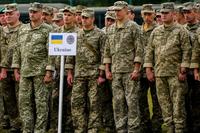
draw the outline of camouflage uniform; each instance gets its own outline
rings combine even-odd
[[[127,20],[119,29],[116,23],[110,26],[107,32],[107,38],[104,51],[104,58],[103,63],[107,64],[111,64],[111,69],[113,77],[112,83],[113,103],[114,118],[117,132],[121,133],[132,132],[136,133],[140,133],[140,129],[139,124],[140,124],[139,109],[139,87],[140,81],[134,81],[130,79],[130,75],[133,71],[135,62],[141,63],[142,59],[143,49],[140,38],[141,33],[137,25],[133,21]],[[114,4],[115,8],[122,7],[127,7],[127,2],[119,1]]]
[[[48,89],[49,85],[44,83],[43,80],[46,70],[53,70],[53,66],[47,64],[51,64],[48,58],[48,38],[49,32],[53,29],[48,25],[43,23],[36,27],[32,28],[30,23],[22,26],[19,30],[19,34],[17,42],[18,46],[14,52],[13,58],[12,67],[20,69],[19,102],[20,115],[23,123],[23,133],[33,133],[31,132],[39,133],[43,133],[46,131],[48,112],[49,111],[48,104],[49,94],[50,90]],[[42,6],[40,3],[33,3],[29,9],[35,11],[41,10]]]
[[[156,80],[156,84],[158,100],[161,107],[163,117],[164,121],[164,125],[168,133],[183,133],[185,129],[186,112],[185,111],[185,95],[187,92],[187,85],[186,81],[179,81],[178,76],[180,67],[184,67],[188,68],[190,59],[190,51],[189,36],[187,32],[181,25],[175,23],[170,26],[166,27],[162,25],[154,29],[150,37],[146,52],[145,59],[144,67],[148,67],[153,68],[154,66]],[[162,7],[161,11],[170,11],[174,10],[174,3],[164,3],[160,6]]]
[[[158,98],[157,98],[155,82],[149,82],[146,76],[145,70],[143,68],[142,72],[143,70],[142,76],[140,82],[141,89],[140,90],[139,106],[140,106],[141,121],[142,129],[144,133],[151,133],[149,132],[157,133],[161,132],[161,126],[163,122],[162,117],[161,109],[159,104],[158,102]],[[157,26],[154,22],[148,29],[144,29],[144,25],[142,25],[141,29],[143,45],[144,45],[144,54],[143,58],[145,56],[147,44],[148,44],[148,40],[154,28],[158,27]],[[151,96],[153,105],[153,112],[152,119],[150,119],[150,114],[148,102],[148,89],[150,89]],[[141,12],[144,13],[155,13],[155,11],[153,9],[151,4],[144,4]]]
[[[200,107],[199,103],[198,101],[200,100],[199,95],[200,91],[199,90],[200,86],[200,82],[199,81],[195,81],[194,78],[193,70],[193,66],[190,67],[192,67],[189,72],[187,76],[188,86],[188,92],[186,96],[186,102],[187,120],[187,127],[188,132],[192,132],[192,130],[195,131],[199,131],[200,129],[200,122],[199,124],[200,116],[200,112],[198,111],[197,111]],[[197,22],[194,24],[187,23],[185,26],[188,31],[189,31],[190,39],[190,43],[192,47],[193,51],[194,49],[194,45],[198,45],[195,43],[198,43],[197,38],[196,32],[200,25],[200,23]],[[189,11],[193,10],[194,6],[194,3],[192,2],[188,2],[183,4],[183,11]]]
[[[77,54],[75,58],[71,56],[67,57],[67,61],[65,67],[67,69],[74,69],[74,80],[72,92],[71,103],[72,114],[73,122],[75,130],[75,133],[97,133],[99,129],[102,125],[101,116],[101,106],[100,91],[101,91],[97,84],[97,79],[99,75],[99,69],[104,69],[103,65],[101,65],[102,55],[104,44],[105,36],[103,32],[99,29],[95,27],[95,28],[89,31],[86,31],[82,29],[78,32]],[[89,17],[94,17],[94,10],[84,9],[82,13],[82,16]]]

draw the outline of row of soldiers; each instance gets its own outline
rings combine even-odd
[[[53,7],[44,6],[37,2],[30,4],[29,13],[30,23],[26,24],[22,24],[19,20],[20,14],[16,4],[8,4],[3,12],[0,16],[0,23],[2,24],[0,36],[1,42],[0,58],[1,64],[0,83],[1,91],[0,104],[5,108],[1,108],[1,123],[7,118],[10,124],[10,132],[36,133],[57,132],[58,114],[58,99],[59,67],[60,57],[48,56],[48,40],[50,32],[67,33],[75,32],[78,36],[76,56],[67,56],[65,59],[65,74],[63,112],[63,132],[70,133],[97,133],[103,128],[105,132],[132,133],[158,133],[165,129],[167,133],[177,133],[192,132],[196,133],[200,131],[199,95],[199,66],[200,40],[199,36],[200,32],[199,25],[200,7],[199,3],[188,2],[179,7],[175,8],[174,3],[162,3],[160,12],[155,12],[151,4],[143,4],[141,14],[144,21],[142,26],[137,25],[134,21],[134,13],[125,1],[117,1],[110,7],[105,15],[105,27],[101,30],[94,25],[94,21],[95,15],[94,10],[79,6],[78,5],[76,10],[72,7],[68,6],[56,13]],[[150,117],[147,95],[149,88],[153,105],[153,115]]]

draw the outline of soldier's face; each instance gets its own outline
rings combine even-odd
[[[5,16],[5,12],[4,14],[0,14],[0,24],[4,26],[7,24]]]
[[[64,12],[64,23],[67,24],[72,24],[73,23],[75,19],[75,15],[69,12]]]
[[[49,24],[52,23],[53,15],[54,14],[50,14],[43,12],[42,14],[42,18],[44,22]]]
[[[94,17],[88,17],[82,16],[82,24],[84,27],[88,27],[93,25],[94,21]]]
[[[81,16],[81,12],[77,12],[76,15],[76,22],[79,24],[83,23],[82,22]]]
[[[156,15],[156,23],[160,25],[162,25],[163,21],[162,23],[161,15]]]
[[[122,8],[124,9],[118,10],[115,11],[116,15],[116,19],[119,20],[119,21],[124,19],[124,17],[125,19],[128,14],[128,9],[126,8]]]
[[[129,11],[128,12],[128,17],[130,20],[134,20],[135,16],[135,14],[133,12]]]
[[[150,24],[154,22],[154,20],[155,14],[153,13],[144,12],[143,14],[142,12],[142,17],[145,23]]]
[[[42,11],[36,11],[30,10],[29,13],[29,17],[31,21],[37,21],[42,19]]]
[[[115,23],[115,20],[111,18],[105,18],[105,26],[108,27],[114,23]]]
[[[54,20],[53,22],[60,27],[64,25],[64,23],[63,19],[59,20]]]
[[[174,12],[161,12],[161,16],[162,22],[168,24],[168,23],[172,23],[174,20]]]
[[[196,13],[192,10],[186,10],[182,13],[184,13],[185,20],[189,23],[191,23],[195,21],[196,17]]]
[[[19,18],[20,15],[18,11],[10,11],[12,12],[7,12],[5,13],[5,17],[7,24],[11,24],[11,25],[16,23]]]

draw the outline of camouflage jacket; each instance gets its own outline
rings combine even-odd
[[[33,28],[32,29],[31,24],[26,24],[22,26],[19,30],[19,34],[17,42],[18,44],[17,43],[18,46],[14,52],[13,57],[12,68],[20,68],[20,73],[22,77],[29,77],[33,76],[44,75],[45,74],[45,70],[52,70],[54,69],[53,64],[49,59],[48,56],[48,39],[49,33],[52,29],[50,26],[44,23],[42,23],[42,24],[35,28]]]
[[[145,59],[144,67],[154,67],[155,72],[155,76],[159,77],[166,76],[174,76],[178,74],[180,67],[184,67],[188,68],[190,64],[191,48],[190,42],[189,39],[189,35],[186,29],[182,26],[176,23],[174,23],[174,24],[168,27],[164,27],[164,25],[162,25],[154,29],[150,37],[146,52]],[[155,66],[152,65],[155,64]]]
[[[115,22],[112,26],[110,26],[107,32],[107,37],[105,46],[104,51],[104,58],[103,63],[105,64],[110,63],[112,64],[111,71],[114,73],[123,73],[132,72],[134,68],[134,64],[135,62],[142,63],[143,50],[143,46],[141,42],[141,35],[139,27],[132,21],[129,20],[125,22],[121,28],[118,28]]]
[[[93,30],[85,32],[82,28],[78,32],[78,33],[77,54],[75,58],[73,58],[69,56],[67,59],[65,67],[67,69],[74,69],[75,75],[75,77],[96,76],[98,76],[99,72],[98,73],[99,69],[105,70],[103,69],[105,69],[103,65],[101,64],[103,57],[103,50],[105,42],[105,35],[101,30],[96,27]]]
[[[13,52],[16,48],[17,46],[17,42],[16,40],[18,39],[18,35],[20,27],[24,24],[20,23],[20,24],[13,28],[11,28],[7,26],[3,28],[2,44],[2,48],[3,47],[6,49],[2,51],[2,54],[1,67],[10,68],[11,68],[13,53]]]

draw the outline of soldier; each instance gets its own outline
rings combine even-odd
[[[4,27],[5,26],[7,25],[5,18],[5,13],[4,12],[5,8],[1,8],[0,11],[0,25]]]
[[[161,127],[162,123],[163,123],[161,110],[156,93],[156,91],[155,82],[149,82],[146,76],[145,70],[141,70],[143,71],[142,76],[140,80],[140,87],[141,85],[140,93],[139,104],[140,108],[141,120],[142,129],[144,133],[151,133],[149,132],[156,133],[160,133],[161,131]],[[153,30],[157,26],[154,20],[155,16],[155,11],[152,6],[152,4],[143,4],[141,12],[144,23],[141,27],[142,35],[142,39],[144,47],[144,56],[145,54],[147,45],[150,35]],[[148,102],[148,89],[150,89],[151,96],[153,105],[153,115],[151,120],[150,121],[150,116]]]
[[[140,124],[139,109],[139,102],[138,104],[139,99],[138,94],[139,96],[139,83],[140,65],[142,61],[143,49],[140,36],[141,35],[139,27],[132,21],[128,17],[128,4],[123,1],[118,1],[114,3],[114,8],[116,15],[116,22],[112,25],[110,27],[107,32],[107,36],[105,48],[104,53],[104,58],[103,62],[106,66],[106,78],[113,81],[112,82],[113,104],[114,118],[117,132],[121,133],[132,132],[136,133],[140,133],[140,129],[139,124]],[[109,69],[111,64],[111,70]]]
[[[181,6],[177,6],[176,11],[176,22],[182,25],[185,25],[187,23],[184,16],[183,9],[185,7]]]
[[[102,125],[101,116],[101,112],[100,89],[98,86],[105,80],[103,77],[103,71],[105,68],[101,63],[105,37],[104,33],[101,30],[94,26],[94,10],[90,9],[84,9],[81,14],[82,18],[82,22],[83,28],[79,30],[78,35],[77,54],[75,58],[69,56],[67,61],[65,67],[68,70],[67,79],[69,85],[72,85],[72,81],[73,83],[72,94],[71,100],[72,100],[71,104],[73,123],[75,129],[75,133],[86,133],[84,132],[93,133],[97,133]],[[74,70],[74,77],[73,75],[73,69]],[[73,76],[75,81],[73,82]]]
[[[82,28],[82,21],[81,16],[82,10],[86,8],[86,7],[81,5],[77,5],[76,8],[76,20],[77,28],[78,26],[81,30]]]
[[[116,17],[115,16],[115,12],[114,11],[110,11],[108,10],[105,15],[105,26],[102,30],[106,33],[108,28],[110,27],[108,26],[111,26],[115,21]]]
[[[20,116],[22,120],[23,126],[23,133],[33,133],[31,132],[40,133],[44,133],[46,130],[49,107],[48,109],[48,103],[50,92],[49,87],[52,80],[52,72],[54,69],[53,65],[48,58],[48,37],[49,33],[53,28],[43,22],[42,17],[42,10],[43,6],[39,3],[35,2],[30,4],[29,13],[30,23],[23,25],[19,30],[16,49],[14,51],[13,57],[12,68],[14,68],[14,73],[16,81],[20,81],[19,90],[19,104]],[[49,61],[49,66],[48,64]]]
[[[135,15],[134,10],[134,6],[130,5],[128,5],[128,16],[130,20],[134,21]]]
[[[200,124],[198,121],[200,120],[200,115],[197,110],[198,110],[200,106],[197,104],[199,104],[198,101],[200,100],[197,92],[198,91],[200,86],[200,82],[194,80],[193,70],[190,70],[187,76],[188,84],[188,92],[186,96],[186,102],[187,120],[187,127],[188,132],[192,132],[192,130],[197,130],[194,128],[198,128],[198,123]],[[188,2],[183,4],[183,10],[184,16],[186,20],[187,24],[185,26],[188,31],[189,31],[190,37],[190,45],[193,47],[197,41],[196,31],[200,25],[197,19],[196,14],[196,10],[195,6],[193,2]],[[193,67],[192,65],[191,67]]]
[[[160,10],[156,10],[156,15],[155,20],[158,25],[162,25],[163,23],[161,17],[161,15]]]
[[[59,13],[61,12],[55,14],[53,20],[52,18],[53,22],[54,23],[59,27],[63,26],[64,25],[63,14],[64,13]]]
[[[58,26],[53,23],[54,12],[54,8],[49,6],[46,6],[44,7],[42,13],[43,11],[43,15],[42,18],[44,22],[52,26],[54,30],[58,29]]]
[[[157,94],[159,103],[161,107],[163,119],[164,120],[163,129],[167,130],[167,133],[183,133],[185,129],[186,123],[185,99],[185,95],[187,92],[186,71],[190,64],[190,50],[191,46],[190,45],[189,36],[187,30],[182,26],[174,22],[174,16],[175,14],[174,3],[165,3],[161,4],[161,14],[163,25],[159,26],[152,31],[146,51],[144,67],[146,68],[147,79],[151,82],[156,81]],[[154,68],[155,74],[153,73],[152,69]]]
[[[197,2],[195,5],[196,11],[197,9],[196,16],[197,20],[200,21],[200,2]]]
[[[18,101],[18,95],[19,87],[17,82],[15,82],[14,77],[13,69],[11,69],[13,50],[17,47],[17,43],[16,41],[18,37],[18,31],[22,25],[22,24],[19,20],[20,14],[17,8],[17,4],[13,3],[14,4],[10,4],[6,5],[5,14],[7,25],[7,26],[3,28],[3,35],[1,49],[2,56],[1,57],[1,71],[0,75],[1,85],[4,97],[5,105],[10,120],[11,132],[19,132],[20,130],[21,123],[19,118]]]

